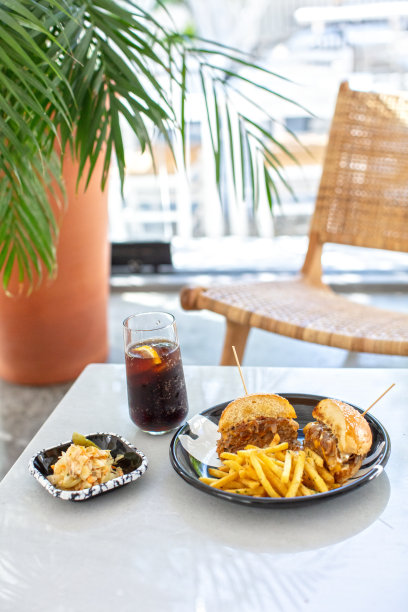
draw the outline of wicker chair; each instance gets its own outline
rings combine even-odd
[[[321,254],[324,243],[333,243],[408,252],[408,99],[394,95],[359,92],[350,89],[346,82],[340,88],[326,152],[322,176],[309,236],[309,244],[302,270],[296,280],[234,284],[207,288],[184,288],[181,293],[181,304],[185,310],[207,309],[225,316],[227,324],[221,365],[235,364],[231,346],[235,345],[238,356],[242,359],[249,331],[254,327],[298,339],[353,351],[399,355],[408,355],[408,314],[394,312],[352,302],[334,292],[322,282]]]

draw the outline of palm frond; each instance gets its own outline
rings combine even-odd
[[[14,262],[18,261],[21,267],[18,278],[27,277],[30,286],[34,281],[33,270],[39,282],[43,276],[41,261],[49,275],[55,271],[55,249],[54,245],[58,230],[55,218],[58,210],[63,204],[63,194],[54,189],[53,185],[57,179],[60,171],[60,163],[56,154],[51,158],[49,163],[33,152],[30,164],[21,165],[19,182],[2,182],[2,205],[0,213],[2,219],[0,241],[2,248],[0,260],[0,267],[4,266],[3,277],[3,285],[6,290],[9,283]],[[49,195],[53,196],[54,206],[50,206]],[[48,196],[44,199],[44,190]]]
[[[23,0],[0,1],[0,173],[1,178],[0,227],[0,271],[3,275],[3,287],[7,287],[15,266],[19,281],[34,285],[45,273],[52,274],[55,268],[55,244],[58,234],[55,210],[48,204],[51,186],[56,182],[61,190],[61,163],[68,148],[78,161],[77,183],[84,176],[89,184],[99,155],[104,155],[104,168],[100,186],[105,187],[113,155],[116,156],[122,187],[125,179],[125,151],[123,141],[123,123],[128,123],[143,151],[148,149],[154,161],[153,133],[160,135],[172,151],[174,130],[179,133],[183,154],[173,156],[186,165],[187,101],[198,81],[201,90],[213,153],[215,176],[221,197],[223,176],[231,176],[234,190],[256,206],[263,186],[270,207],[279,200],[278,183],[291,190],[272,145],[293,160],[291,151],[267,129],[272,116],[256,106],[257,92],[262,92],[271,98],[291,102],[275,88],[274,82],[285,78],[259,65],[239,50],[210,41],[182,36],[161,24],[135,0],[46,0],[40,3]],[[256,119],[240,107],[240,101],[253,102]],[[241,92],[240,84],[253,89],[253,96]],[[60,159],[55,161],[54,152],[57,142],[61,151]],[[262,81],[247,76],[251,69]]]

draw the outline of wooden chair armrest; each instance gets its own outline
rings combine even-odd
[[[191,286],[186,286],[181,289],[180,296],[180,302],[183,309],[188,310],[199,310],[202,308],[198,304],[198,299],[201,294],[207,289],[203,287]]]

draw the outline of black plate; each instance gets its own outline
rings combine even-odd
[[[225,402],[204,411],[191,419],[176,431],[170,445],[170,460],[173,467],[178,474],[190,484],[204,492],[229,501],[249,505],[266,507],[310,503],[348,492],[370,481],[381,473],[389,458],[391,447],[389,436],[385,429],[377,419],[369,414],[365,415],[371,429],[373,438],[372,446],[359,471],[353,478],[339,488],[309,496],[288,498],[266,498],[246,496],[227,492],[213,488],[201,482],[198,477],[208,476],[208,469],[212,467],[211,463],[216,454],[215,449],[216,441],[215,432],[222,412],[229,402]],[[298,439],[303,440],[303,428],[308,422],[313,421],[312,412],[317,403],[325,397],[322,396],[292,393],[278,393],[287,399],[294,407],[299,425]],[[201,457],[193,456],[196,451],[191,448],[187,450],[186,446],[194,447],[197,440],[201,446],[201,453],[195,453]],[[348,403],[360,412],[364,412],[360,408]]]
[[[32,457],[29,463],[29,471],[36,479],[50,494],[63,500],[76,501],[83,501],[134,481],[141,477],[147,468],[147,459],[143,453],[122,437],[112,433],[97,432],[85,436],[100,448],[104,450],[110,450],[113,457],[124,455],[117,463],[123,470],[123,475],[102,484],[78,491],[69,491],[56,488],[47,478],[52,472],[51,466],[55,463],[62,452],[67,450],[72,443],[71,440],[41,451]]]

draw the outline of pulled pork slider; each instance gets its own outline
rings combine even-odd
[[[359,470],[363,460],[370,449],[372,444],[372,435],[368,422],[359,412],[346,403],[332,399],[325,399],[320,401],[314,409],[312,414],[316,421],[307,424],[303,430],[305,438],[304,445],[317,452],[324,460],[327,467],[337,483],[343,483],[350,478]]]
[[[221,434],[217,444],[217,451],[219,455],[223,452],[235,452],[242,449],[249,443],[263,448],[271,442],[275,434],[279,434],[281,442],[288,442],[290,448],[297,447],[297,432],[299,425],[292,419],[296,417],[295,410],[288,400],[278,395],[270,394],[250,394],[233,401],[225,408],[220,418],[218,430]]]

